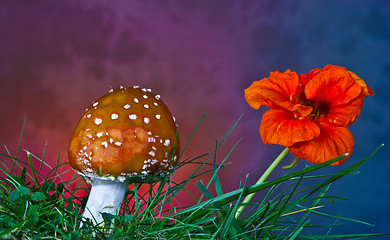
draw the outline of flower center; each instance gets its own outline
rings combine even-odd
[[[298,97],[298,100],[301,105],[309,106],[312,107],[313,110],[312,111],[308,116],[309,119],[313,121],[314,120],[318,120],[318,119],[326,117],[326,116],[329,111],[329,107],[330,107],[328,102],[324,101],[315,102],[315,101],[307,99],[303,91]]]
[[[316,119],[320,118],[321,116],[326,117],[329,111],[329,103],[328,103],[324,101],[319,101],[321,102],[314,103],[317,107],[315,110],[313,107],[313,111],[312,114],[315,114]]]

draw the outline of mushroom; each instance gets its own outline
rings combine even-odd
[[[122,88],[110,92],[96,101],[86,109],[76,126],[71,137],[68,151],[69,163],[76,172],[90,179],[92,188],[83,214],[84,217],[92,220],[95,225],[103,222],[102,213],[118,214],[127,188],[129,183],[150,183],[158,181],[173,169],[178,160],[179,148],[179,142],[177,134],[177,125],[169,110],[158,95],[154,95],[150,89],[143,89],[136,86],[130,88]]]

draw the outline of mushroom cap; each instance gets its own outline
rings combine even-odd
[[[177,126],[169,110],[159,96],[151,93],[150,89],[141,89],[136,86],[131,88],[123,88],[113,91],[102,97],[88,107],[77,124],[71,137],[68,152],[69,162],[72,168],[79,173],[86,176],[104,179],[115,179],[120,182],[128,179],[132,182],[150,182],[157,181],[175,166],[179,156],[179,141],[177,133]]]

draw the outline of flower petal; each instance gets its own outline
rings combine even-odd
[[[295,104],[291,101],[296,98],[294,96],[298,94],[299,80],[297,73],[288,70],[284,73],[278,72],[271,72],[270,77],[268,78],[264,78],[258,81],[253,82],[251,86],[245,90],[245,96],[246,100],[250,106],[256,109],[263,105],[272,108],[282,107],[291,110]]]
[[[326,71],[330,69],[334,69],[345,70],[349,70],[345,67],[340,66],[329,64],[325,66],[322,70],[322,71]]]
[[[320,128],[316,124],[309,120],[305,118],[300,118],[296,119],[293,112],[288,111],[282,108],[278,109],[273,109],[269,110],[263,115],[260,127],[260,134],[264,143],[267,144],[277,144],[285,146],[291,146],[297,142],[308,141],[313,139],[320,135]]]
[[[263,80],[256,81],[252,83],[250,87],[245,90],[245,98],[247,102],[251,107],[255,109],[259,109],[262,106],[266,106],[272,108],[277,108],[278,106],[273,102],[262,94],[264,86],[264,82],[261,81],[266,81],[266,79],[261,79]]]
[[[349,103],[342,105],[333,104],[332,102],[330,103],[329,110],[326,116],[323,120],[325,122],[331,125],[341,127],[347,127],[349,126],[357,119],[361,112],[364,100],[363,93],[360,96],[350,101]]]
[[[363,89],[364,95],[365,97],[369,96],[373,96],[374,94],[373,90],[368,86],[366,84],[363,79],[362,79],[354,73],[352,72],[350,72],[351,75],[354,79]]]
[[[345,68],[339,67],[329,68],[327,71],[322,71],[309,81],[305,87],[305,93],[307,98],[314,101],[320,112],[325,116],[324,121],[335,126],[346,127],[352,124],[360,114],[364,100],[363,89],[361,85],[357,83],[350,73]]]
[[[292,110],[293,111],[298,111],[300,113],[302,117],[306,117],[311,113],[313,109],[312,107],[299,104],[295,104]]]
[[[312,69],[307,75],[307,81],[309,81],[313,78],[319,73],[324,70],[320,68],[314,68],[316,69]],[[328,64],[325,68],[328,66],[329,66]]]
[[[320,124],[320,135],[316,138],[310,141],[297,143],[290,147],[289,148],[290,152],[296,156],[306,160],[312,163],[318,164],[334,158],[346,153],[350,155],[331,165],[339,165],[343,164],[352,153],[354,146],[354,141],[353,137],[351,133],[347,128],[341,127],[335,127],[325,124]]]
[[[333,65],[328,64],[322,69],[318,68],[311,70],[307,76],[304,74],[300,74],[303,75],[302,78],[301,82],[305,82],[305,77],[306,79],[306,83],[314,77],[320,72],[322,71],[326,71],[330,69],[337,69],[347,71],[348,69],[344,67]],[[373,90],[368,86],[366,84],[363,79],[362,79],[354,73],[350,71],[349,72],[353,78],[363,89],[364,95],[365,97],[369,96],[373,96],[374,94]]]
[[[299,75],[299,78],[302,85],[304,86],[319,73],[323,71],[326,71],[330,69],[340,69],[347,70],[347,68],[333,65],[328,64],[323,68],[317,68],[313,69],[308,73],[304,73]]]
[[[335,95],[332,101],[336,102],[341,105],[346,104],[353,99],[359,96],[362,91],[363,91],[362,86],[358,84],[347,70],[340,68],[332,68],[326,71],[322,71],[309,81],[305,87],[305,94],[308,100],[309,99],[317,102],[321,100],[324,92],[330,89],[337,89],[337,95]]]

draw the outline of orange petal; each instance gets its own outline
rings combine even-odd
[[[267,106],[271,108],[283,107],[287,109],[292,110],[294,104],[292,101],[297,93],[299,85],[299,79],[297,73],[288,70],[284,73],[278,72],[271,72],[270,77],[262,79],[253,83],[250,87],[245,90],[245,98],[249,105],[257,110],[261,106]]]
[[[353,78],[363,89],[364,95],[365,97],[369,96],[373,96],[374,94],[373,90],[368,86],[366,84],[363,79],[362,79],[354,73],[352,72],[350,72],[350,73]]]
[[[305,106],[300,104],[296,104],[296,106],[295,104],[292,110],[293,111],[297,110],[301,115],[302,117],[306,117],[312,112],[313,108],[309,106]]]
[[[316,138],[310,141],[297,143],[290,147],[289,148],[290,152],[296,156],[306,160],[312,163],[318,164],[334,158],[349,152],[349,155],[341,160],[332,165],[339,165],[343,164],[352,153],[354,146],[354,141],[353,137],[351,133],[347,128],[341,127],[335,127],[321,123],[320,128],[320,135]]]
[[[353,78],[350,73],[346,70],[342,68],[332,68],[326,71],[322,71],[309,81],[305,87],[305,94],[308,99],[319,102],[323,100],[324,92],[332,93],[328,90],[332,89],[332,92],[335,88],[337,91],[337,95],[334,95],[332,101],[338,104],[346,104],[353,99],[359,96],[363,89]]]
[[[250,87],[245,90],[245,98],[247,102],[251,107],[255,109],[259,109],[262,106],[266,106],[272,108],[277,108],[278,106],[273,102],[262,94],[264,84],[263,82],[268,80],[266,78],[261,80],[253,82]]]
[[[354,73],[350,71],[349,72],[353,78],[363,89],[364,95],[365,97],[369,96],[373,96],[374,94],[373,90],[368,86],[366,84],[363,79],[362,79]],[[326,71],[330,69],[337,69],[347,71],[348,69],[344,67],[333,65],[329,65],[331,64],[327,65],[320,71]],[[309,80],[319,73],[318,69],[313,69],[309,74],[308,76]],[[314,74],[310,75],[314,70]]]
[[[322,70],[322,71],[326,71],[330,69],[334,69],[347,70],[347,68],[345,67],[334,65],[329,64],[325,66]]]
[[[308,74],[306,73],[301,73],[303,74],[299,74],[299,80],[301,85],[305,86],[309,80],[308,78]]]
[[[335,126],[346,127],[352,124],[360,114],[364,100],[363,89],[353,78],[349,72],[343,68],[339,67],[340,68],[332,68],[326,71],[323,71],[316,75],[312,80],[308,82],[305,88],[305,93],[307,98],[314,101],[319,110],[325,117],[324,121]]]
[[[320,128],[316,124],[309,120],[305,118],[301,118],[297,119],[294,117],[294,113],[281,108],[277,109],[271,109],[264,113],[261,123],[260,128],[260,132],[262,139],[265,144],[277,144],[285,146],[291,146],[297,142],[308,141],[313,139],[317,137],[320,133]]]
[[[318,68],[314,68],[316,69],[312,69],[307,75],[307,81],[309,81],[313,78],[324,69]]]
[[[329,106],[329,110],[326,116],[323,120],[324,121],[329,124],[333,126],[343,127],[347,127],[353,123],[358,117],[360,115],[363,104],[364,99],[363,94],[363,92],[360,96],[352,100],[348,103],[343,105],[337,105],[337,103],[331,102]]]

